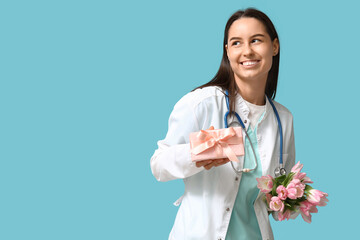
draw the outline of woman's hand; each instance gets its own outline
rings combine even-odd
[[[199,167],[203,167],[207,170],[209,170],[213,167],[217,167],[222,165],[228,163],[230,160],[226,158],[222,158],[224,159],[205,160],[196,162],[196,166]]]
[[[213,167],[221,166],[222,165],[228,163],[230,160],[227,158],[221,158],[223,159],[206,160],[196,162],[196,166],[199,167],[203,167],[207,170],[209,170]],[[214,128],[212,125],[208,130],[214,130]]]

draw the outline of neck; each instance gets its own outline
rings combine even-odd
[[[256,80],[250,80],[244,81],[240,79],[235,75],[235,79],[238,89],[238,91],[242,98],[251,103],[257,105],[265,105],[266,102],[265,97],[266,78],[255,81]]]

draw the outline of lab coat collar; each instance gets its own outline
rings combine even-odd
[[[236,94],[235,102],[244,117],[248,118],[249,112],[250,114],[250,110],[249,108],[245,102],[245,101],[239,93]]]
[[[235,101],[236,105],[241,112],[241,116],[247,119],[250,112],[250,110],[248,106],[245,101],[239,93],[236,94],[236,99]],[[267,97],[265,95],[265,112],[263,117],[260,122],[262,122],[267,116],[271,111],[273,111],[272,107]],[[246,129],[247,129],[249,125],[248,123],[244,125],[246,125]]]
[[[267,115],[273,111],[272,107],[267,96],[265,96],[266,101],[265,106],[265,112],[263,117],[260,122],[264,120],[265,118],[266,120]]]

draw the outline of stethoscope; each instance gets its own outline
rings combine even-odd
[[[280,150],[279,167],[275,168],[274,172],[276,177],[281,175],[285,175],[287,171],[283,167],[283,138],[282,127],[279,115],[277,110],[274,104],[271,99],[267,96],[266,96],[268,99],[273,109],[277,119],[279,132],[280,136]],[[245,134],[249,141],[255,160],[255,167],[253,168],[244,168],[240,170],[237,170],[234,166],[233,162],[231,160],[231,165],[236,174],[240,174],[243,172],[249,172],[255,170],[257,167],[257,160],[254,148],[253,147],[252,143],[249,137],[244,124],[237,112],[234,112],[234,114],[245,133]],[[225,94],[227,109],[228,110],[225,114],[224,118],[225,128],[228,128],[228,116],[230,113],[228,90],[226,90],[226,94]]]

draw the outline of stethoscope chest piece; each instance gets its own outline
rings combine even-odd
[[[275,172],[275,177],[280,177],[278,176],[286,175],[286,171],[285,168],[281,167],[282,168],[279,167],[275,168],[274,174]]]

